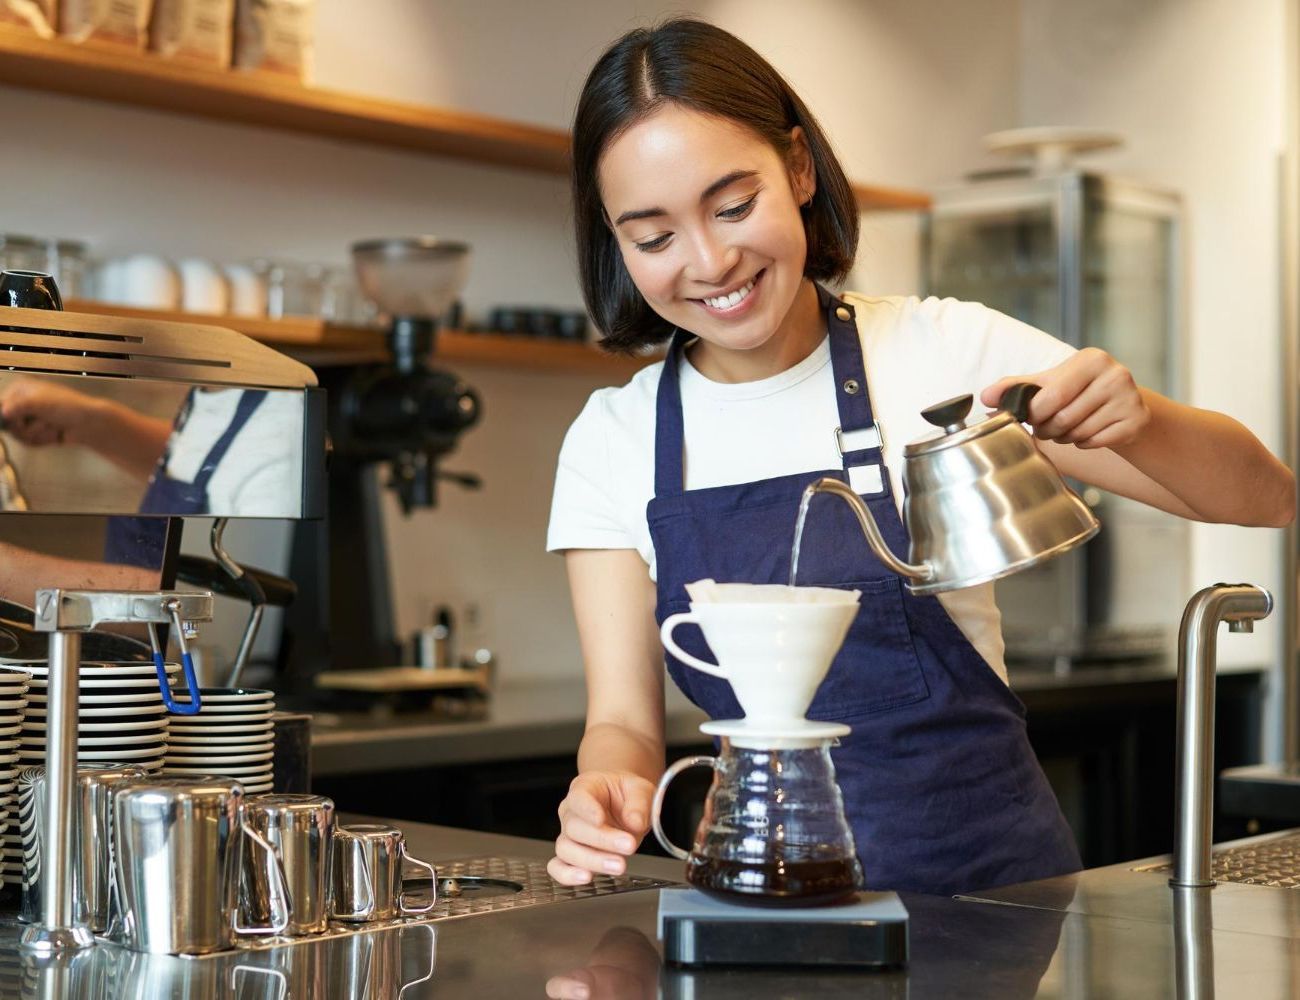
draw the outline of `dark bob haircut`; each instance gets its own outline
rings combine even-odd
[[[628,353],[668,340],[674,328],[651,309],[633,283],[606,218],[598,182],[598,163],[609,143],[669,102],[736,122],[766,140],[785,160],[791,147],[790,132],[796,125],[804,130],[818,182],[811,203],[802,210],[807,239],[806,276],[815,280],[841,281],[851,268],[857,248],[859,218],[853,192],[823,131],[806,106],[771,65],[741,40],[712,24],[686,18],[671,20],[654,29],[636,29],[619,38],[601,57],[588,76],[577,106],[573,129],[572,187],[579,272],[585,302],[597,327],[606,335],[601,345],[611,352]]]

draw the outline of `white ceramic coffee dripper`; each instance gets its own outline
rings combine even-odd
[[[831,665],[858,610],[859,592],[829,588],[717,583],[707,580],[686,586],[693,599],[689,611],[668,616],[660,629],[663,645],[683,664],[728,681],[745,713],[745,725],[750,732],[806,727],[805,713]],[[671,633],[683,623],[697,623],[719,663],[706,662],[680,648]]]

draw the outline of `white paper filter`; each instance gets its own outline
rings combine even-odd
[[[684,585],[692,603],[787,604],[791,603],[856,604],[860,596],[860,591],[821,587],[774,585],[764,585],[741,583],[720,584],[711,579],[705,579]]]

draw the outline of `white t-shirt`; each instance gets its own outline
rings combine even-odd
[[[868,297],[846,294],[843,300],[853,308],[863,346],[868,387],[895,496],[901,510],[903,445],[934,430],[919,414],[928,405],[964,393],[976,393],[1004,376],[1030,374],[1056,366],[1074,353],[1074,348],[1034,328],[981,305],[949,299],[905,297]],[[746,483],[843,466],[834,434],[839,422],[828,339],[807,358],[779,375],[755,381],[728,385],[706,379],[685,358],[679,374],[685,431],[685,490]],[[559,458],[547,543],[548,550],[636,548],[656,578],[655,555],[645,511],[653,495],[656,397],[662,362],[639,371],[626,386],[596,390],[567,433]],[[1004,647],[992,583],[938,595],[957,627],[1005,681]],[[864,537],[849,541],[867,547]]]

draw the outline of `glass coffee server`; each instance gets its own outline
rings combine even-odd
[[[1180,274],[1181,202],[1175,193],[1059,164],[1001,171],[980,175],[966,185],[936,193],[926,232],[925,293],[980,302],[1080,347],[1100,347],[1129,367],[1140,384],[1172,396],[1179,392],[1181,327]],[[1171,648],[1171,623],[1176,622],[1188,585],[1188,527],[1185,521],[1090,487],[1081,492],[1105,528],[1090,545],[997,583],[1009,659],[1051,662],[1060,671],[1082,660],[1133,658],[1157,654]]]

